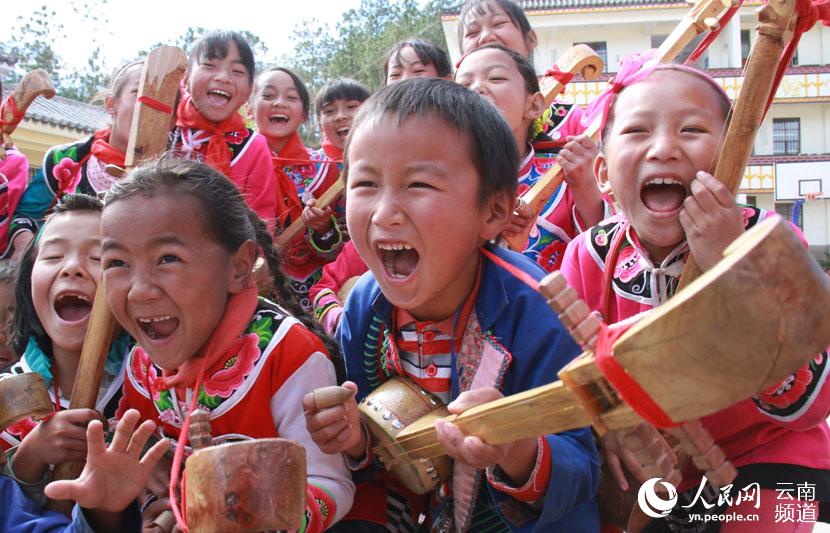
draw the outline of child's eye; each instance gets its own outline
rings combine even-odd
[[[409,188],[416,189],[435,189],[435,187],[427,183],[423,182],[414,182],[409,185]]]
[[[104,269],[107,270],[111,268],[118,268],[126,266],[125,262],[119,259],[111,259],[106,261],[104,265]]]
[[[424,73],[426,71],[423,69],[417,69],[413,71],[414,74],[419,75]]]
[[[243,69],[235,69],[232,71],[234,75],[239,76],[247,76],[247,71]]]
[[[368,180],[355,180],[350,187],[355,188],[376,188],[377,186],[375,182]]]
[[[620,133],[623,134],[630,134],[643,133],[647,131],[648,130],[644,127],[640,126],[630,126],[622,129]]]
[[[476,29],[470,29],[465,35],[466,38],[472,38],[476,37],[479,33],[479,31],[476,27]]]
[[[216,64],[210,61],[204,61],[200,63],[200,66],[204,68],[208,68],[210,69],[215,68]]]
[[[165,254],[160,258],[159,263],[162,264],[168,264],[178,262],[182,261],[176,256],[171,254]]]
[[[698,126],[686,126],[682,128],[682,132],[687,133],[705,133],[706,129],[702,127]]]

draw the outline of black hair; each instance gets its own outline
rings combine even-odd
[[[499,110],[481,96],[453,82],[437,78],[415,78],[392,84],[383,88],[369,99],[360,109],[351,128],[349,140],[361,126],[386,114],[395,114],[400,125],[409,117],[430,115],[448,123],[470,140],[470,160],[480,176],[479,205],[484,205],[490,198],[503,193],[515,196],[517,187],[519,156],[515,139],[511,130]],[[344,178],[348,181],[349,165],[348,142],[345,153]]]
[[[315,112],[318,117],[323,107],[337,100],[356,100],[362,102],[366,101],[371,95],[369,89],[359,82],[353,79],[345,78],[340,78],[328,82],[319,90],[315,99]]]
[[[425,65],[433,65],[436,70],[438,77],[445,78],[449,76],[452,72],[450,61],[446,52],[430,41],[418,38],[411,38],[397,42],[387,53],[384,58],[383,64],[385,81],[388,75],[390,59],[394,58],[399,64],[402,60],[401,53],[404,48],[410,47],[421,62]]]
[[[507,15],[511,22],[519,28],[525,41],[527,42],[532,29],[528,19],[523,10],[518,4],[510,0],[466,0],[460,10],[457,36],[459,49],[463,54],[463,41],[468,20],[473,16],[488,14],[491,10],[491,6],[494,4],[501,8]]]
[[[24,353],[30,337],[34,339],[42,351],[48,355],[52,354],[51,340],[48,336],[35,310],[31,287],[31,280],[32,272],[37,253],[40,233],[36,238],[32,240],[24,251],[19,261],[14,284],[14,294],[16,305],[12,320],[11,345],[15,353],[20,354]],[[41,233],[51,220],[65,213],[86,212],[100,213],[103,208],[102,202],[95,197],[79,193],[64,195],[41,227]]]
[[[236,46],[243,64],[247,71],[249,82],[253,83],[256,66],[253,52],[250,45],[243,35],[234,31],[220,31],[216,30],[209,33],[201,37],[191,48],[189,62],[191,66],[203,58],[212,59],[224,59],[228,55],[230,47],[230,42],[233,42]]]
[[[265,69],[257,78],[258,81],[266,74],[272,72],[282,72],[286,74],[291,78],[300,97],[303,107],[303,112],[306,117],[308,117],[310,110],[310,94],[303,80],[294,72],[284,67],[275,66]],[[251,98],[255,98],[257,87],[254,87]]]
[[[286,279],[281,273],[279,256],[266,225],[247,205],[235,184],[218,171],[204,163],[164,156],[134,169],[124,178],[116,182],[106,196],[104,204],[108,207],[120,200],[139,194],[149,197],[158,194],[176,193],[192,196],[201,204],[203,211],[203,223],[209,236],[230,253],[234,253],[248,240],[254,241],[266,261],[272,275],[276,301],[319,338],[329,352],[340,381],[345,374],[338,346],[293,298]]]

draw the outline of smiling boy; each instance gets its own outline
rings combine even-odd
[[[362,276],[347,301],[338,333],[349,376],[360,400],[388,378],[401,374],[450,403],[449,410],[455,414],[481,403],[538,386],[555,379],[556,372],[578,354],[578,349],[540,295],[507,271],[511,266],[539,279],[544,272],[523,256],[487,244],[501,232],[515,201],[518,155],[513,135],[496,108],[467,89],[443,80],[415,79],[388,86],[366,102],[354,123],[346,155],[347,224],[356,248],[372,272]],[[438,423],[437,435],[454,461],[452,480],[433,492],[427,519],[434,528],[521,530],[541,527],[572,531],[596,531],[598,525],[594,495],[598,478],[596,449],[587,428],[492,447],[476,437],[465,437],[454,424]],[[307,425],[316,443],[328,453],[344,452],[361,485],[349,519],[365,521],[358,530],[415,521],[428,501],[408,492],[386,474],[371,455],[371,438],[360,424],[354,398],[332,408],[307,411]]]

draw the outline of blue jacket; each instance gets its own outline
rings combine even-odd
[[[504,356],[499,378],[495,385],[507,396],[555,381],[559,370],[579,354],[580,350],[541,295],[526,285],[500,266],[485,257],[482,267],[480,287],[474,308],[486,347],[495,346]],[[551,474],[547,492],[541,505],[528,506],[493,488],[485,481],[480,484],[488,487],[489,498],[503,520],[511,529],[523,531],[538,530],[543,531],[594,532],[599,530],[599,518],[595,498],[599,480],[599,464],[597,450],[589,428],[584,428],[545,436],[551,451]],[[345,359],[348,378],[359,386],[358,400],[363,398],[390,375],[389,367],[378,362],[377,347],[391,331],[393,306],[386,300],[373,276],[368,272],[358,282],[347,299],[337,336]],[[525,256],[499,248],[490,248],[498,257],[530,274],[538,281],[546,273]],[[457,372],[453,372],[453,391],[459,391]]]
[[[87,522],[81,509],[77,504],[73,507],[71,519],[60,513],[44,511],[30,498],[26,497],[15,481],[8,477],[0,475],[0,531],[10,533],[95,533]],[[140,531],[140,517],[137,506],[133,505],[128,508],[127,519],[128,527],[127,531]]]

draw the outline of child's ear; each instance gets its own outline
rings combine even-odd
[[[533,121],[539,118],[545,112],[545,104],[544,97],[541,92],[537,92],[528,96],[526,102],[526,108],[524,118],[529,119]]]
[[[612,192],[610,181],[608,177],[608,172],[607,163],[603,152],[601,149],[594,160],[593,169],[594,174],[597,184],[597,186],[601,194],[606,195],[610,195]]]
[[[228,292],[234,294],[239,293],[251,283],[252,270],[256,259],[256,244],[251,240],[247,240],[240,246],[238,250],[231,255],[230,260],[230,264],[228,284]]]
[[[530,30],[526,38],[526,42],[528,50],[531,54],[537,46],[538,42],[538,38],[535,30]]]
[[[515,205],[516,201],[515,195],[504,192],[493,195],[484,207],[485,213],[484,223],[481,230],[480,237],[486,241],[492,240],[499,236],[509,220]]]
[[[115,98],[111,95],[105,96],[104,105],[105,111],[109,114],[113,116],[115,115],[116,107],[115,102]]]

